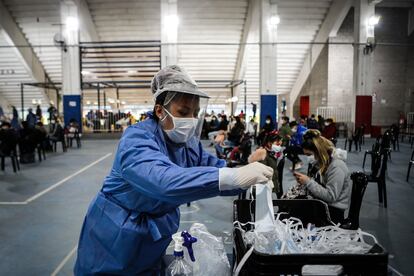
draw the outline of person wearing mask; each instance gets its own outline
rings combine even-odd
[[[209,124],[209,128],[208,137],[211,142],[210,146],[213,146],[214,144],[214,140],[217,135],[218,135],[219,131],[220,123],[218,119],[215,115],[212,115],[211,120]],[[221,118],[221,115],[219,115],[219,118]]]
[[[273,172],[272,180],[274,185],[273,187],[273,191],[279,199],[283,194],[281,184],[279,181],[277,166],[280,159],[283,155],[282,139],[276,131],[273,131],[267,134],[261,147],[251,154],[248,159],[248,163],[259,162],[263,164],[272,168]]]
[[[331,220],[335,223],[343,223],[345,210],[349,207],[351,183],[350,178],[349,171],[345,162],[338,157],[335,153],[335,148],[331,141],[323,137],[319,131],[315,130],[309,130],[304,134],[302,146],[304,154],[313,158],[312,166],[319,168],[315,175],[310,177],[295,171],[294,175],[299,185],[304,185],[313,197],[328,203]]]
[[[291,129],[291,134],[290,145],[286,148],[284,152],[289,160],[292,162],[292,170],[301,168],[303,164],[300,158],[299,157],[300,154],[303,154],[303,150],[302,150],[301,146],[303,139],[302,140],[303,135],[307,129],[303,126],[301,124],[297,125],[296,121],[291,121],[289,125]]]
[[[161,260],[174,234],[178,231],[180,218],[179,205],[198,200],[223,195],[236,195],[257,183],[266,183],[271,179],[273,172],[271,168],[256,162],[241,168],[225,168],[226,162],[211,155],[204,150],[199,139],[201,125],[209,96],[203,92],[186,72],[175,64],[162,69],[154,76],[151,87],[155,103],[153,112],[149,118],[142,123],[133,125],[127,128],[120,141],[112,168],[104,181],[102,188],[90,205],[82,227],[74,271],[76,275],[108,274],[115,275],[159,275]]]
[[[297,124],[295,121],[293,121],[289,123],[289,125],[291,129],[292,136],[291,137],[291,142],[290,140],[291,145],[300,147],[302,143],[303,139],[302,141],[303,134],[307,131],[307,128],[301,124]]]
[[[314,114],[313,113],[309,119],[308,118],[307,124],[307,128],[310,129],[317,129],[315,130],[319,129],[319,125],[316,119]]]
[[[324,128],[322,132],[322,136],[329,140],[335,139],[337,134],[337,130],[335,124],[331,118],[328,118],[325,122]]]
[[[282,145],[285,147],[287,147],[291,138],[292,133],[291,129],[289,125],[289,117],[285,116],[283,116],[281,122],[281,126],[279,129],[279,135],[281,136],[282,140]]]
[[[264,137],[269,133],[273,131],[275,128],[275,126],[272,117],[269,115],[266,116],[265,124],[262,126],[257,138],[257,143],[262,145]]]
[[[232,142],[231,143],[231,146],[238,146],[240,143],[244,133],[245,129],[245,127],[240,118],[241,117],[236,116],[235,119],[236,122],[233,127],[228,134],[228,141]]]
[[[37,123],[37,119],[35,113],[34,115],[33,110],[34,109],[30,108],[28,109],[28,113],[26,117],[26,122],[27,122],[29,127],[32,128],[34,128],[36,123]]]

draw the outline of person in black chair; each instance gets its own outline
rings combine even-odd
[[[37,122],[35,127],[37,139],[37,147],[39,162],[43,161],[42,160],[42,156],[43,154],[43,159],[46,159],[46,155],[45,152],[48,146],[49,141],[48,140],[48,136],[47,131],[42,122]]]
[[[340,159],[336,156],[334,146],[331,141],[321,136],[321,133],[317,130],[307,130],[303,136],[303,140],[302,147],[305,155],[310,156],[314,156],[315,161],[312,162],[312,167],[318,167],[317,173],[313,178],[295,171],[294,175],[297,181],[301,185],[305,185],[312,197],[322,200],[328,204],[331,218],[334,223],[342,223],[344,220],[344,216],[345,210],[349,208],[350,190],[351,187],[348,169],[344,161]]]
[[[53,149],[55,153],[57,150],[57,142],[61,142],[62,144],[63,153],[67,151],[65,139],[65,133],[63,127],[62,127],[60,119],[58,119],[55,127],[53,132],[50,136],[50,139],[53,143]]]
[[[389,156],[388,151],[380,149],[382,150],[372,152],[371,172],[366,174],[368,178],[368,182],[377,183],[378,187],[378,192],[379,202],[384,204],[384,207],[387,208],[387,204],[386,181],[386,174],[388,158]]]
[[[78,123],[74,118],[70,119],[67,129],[68,134],[67,135],[68,139],[68,143],[67,143],[69,147],[72,147],[73,142],[74,138],[77,144],[77,148],[79,148],[81,147],[80,136],[79,129],[80,127]]]
[[[18,136],[16,132],[11,126],[12,125],[8,122],[3,122],[1,123],[0,134],[0,152],[1,164],[1,168],[4,172],[5,166],[5,159],[6,157],[10,157],[12,162],[14,172],[18,171],[16,169],[20,169],[19,165],[16,151],[16,147],[18,142]]]
[[[390,129],[392,137],[391,136],[391,141],[393,146],[393,150],[395,151],[398,150],[399,152],[399,142],[400,128],[395,124],[393,124]]]
[[[20,155],[20,162],[23,163],[34,163],[35,161],[35,155],[34,153],[38,143],[38,138],[37,133],[34,127],[30,127],[29,123],[27,121],[23,121],[22,124],[22,128],[19,133],[20,137],[19,143]]]

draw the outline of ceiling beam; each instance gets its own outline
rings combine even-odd
[[[31,75],[36,82],[45,82],[49,78],[43,66],[38,58],[35,53],[29,42],[26,38],[22,31],[19,27],[4,4],[2,0],[0,0],[0,36],[2,32],[9,46],[13,47],[14,50],[26,69],[29,75]],[[49,96],[43,89],[42,91],[49,101]],[[15,47],[15,45],[23,46],[21,47]]]
[[[335,28],[339,28],[348,12],[353,4],[353,0],[334,0],[315,38],[314,42],[326,42],[328,39],[331,32]],[[289,110],[289,115],[292,116],[293,114],[293,106],[302,88],[309,76],[318,58],[324,47],[324,45],[317,44],[319,45],[312,45],[307,56],[304,61],[301,69],[297,79],[290,92]]]

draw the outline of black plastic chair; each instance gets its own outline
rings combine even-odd
[[[17,170],[21,171],[20,170],[20,166],[17,153],[16,146],[15,148],[11,150],[9,154],[2,154],[0,155],[1,161],[1,170],[4,171],[5,171],[5,160],[8,156],[11,160],[11,161],[14,173],[17,173]]]
[[[364,194],[368,183],[368,177],[362,172],[355,172],[351,174],[352,186],[352,190],[350,207],[349,211],[348,216],[345,220],[340,227],[344,229],[355,230],[359,228],[359,219],[360,211]]]
[[[37,145],[37,150],[39,162],[43,161],[42,160],[42,156],[43,156],[43,160],[46,160],[46,153],[45,148],[43,142],[42,142]]]
[[[372,159],[371,172],[370,174],[366,174],[368,178],[368,182],[371,183],[377,183],[378,187],[378,191],[379,203],[383,203],[385,208],[387,208],[387,203],[386,180],[386,175],[388,158],[388,154],[385,152],[374,152],[372,155]]]
[[[60,142],[61,142],[62,146],[63,153],[64,152],[68,151],[67,150],[67,148],[66,144],[65,139],[60,139],[62,140],[53,140],[53,151],[56,152],[57,152],[57,143]]]
[[[73,144],[73,140],[75,140],[77,144],[77,148],[81,148],[81,141],[80,137],[79,132],[75,132],[74,134],[73,132],[73,137],[68,137],[68,144],[69,148],[71,148]]]
[[[408,183],[409,179],[410,173],[411,168],[414,163],[414,150],[411,155],[410,162],[409,160],[407,175],[406,180]]]
[[[373,153],[376,153],[380,152],[381,148],[381,142],[380,144],[381,137],[377,137],[376,142],[372,145],[372,149],[371,150],[367,150],[365,151],[363,160],[362,169],[366,168],[365,167],[365,164],[367,155],[371,155],[371,157]]]

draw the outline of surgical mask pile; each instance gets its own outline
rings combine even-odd
[[[196,126],[197,126],[198,119],[192,118],[181,118],[175,117],[168,111],[164,108],[166,112],[171,118],[173,122],[174,127],[170,130],[164,130],[164,131],[171,141],[172,141],[176,143],[185,143],[191,138],[195,135]],[[166,116],[161,120],[161,121],[165,120]]]
[[[373,247],[365,242],[364,237],[370,237],[377,243],[375,237],[360,230],[354,231],[345,230],[334,225],[318,228],[309,224],[306,228],[299,219],[292,217],[288,219],[279,220],[280,214],[275,219],[271,195],[271,187],[268,185],[256,185],[256,205],[255,209],[256,215],[256,221],[253,223],[256,229],[246,232],[241,228],[242,224],[235,222],[235,227],[242,230],[244,240],[246,244],[252,245],[257,252],[273,255],[282,254],[307,254],[311,253],[318,254],[353,254],[358,253],[363,254],[368,252]]]

